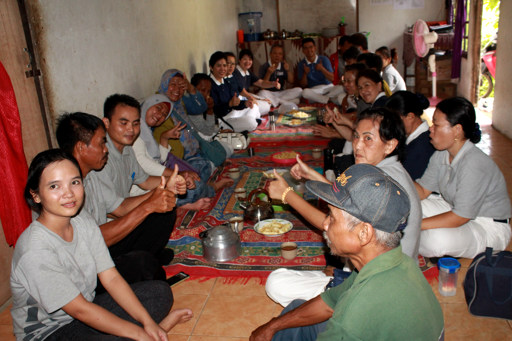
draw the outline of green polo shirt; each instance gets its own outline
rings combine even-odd
[[[333,316],[329,320],[325,331],[319,335],[317,341],[349,340],[439,340],[444,328],[443,312],[430,286],[414,261],[403,253],[400,246],[377,257],[364,266],[359,273],[354,272],[340,285],[324,292],[321,297],[334,311]]]

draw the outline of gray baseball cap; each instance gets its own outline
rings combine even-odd
[[[390,233],[403,230],[406,226],[410,208],[410,201],[404,189],[379,168],[368,164],[358,164],[350,167],[336,179],[332,185],[324,182],[310,181],[306,182],[306,188],[313,193],[330,204],[343,210],[362,221],[369,223],[375,228]]]

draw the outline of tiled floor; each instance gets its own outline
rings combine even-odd
[[[173,287],[175,298],[174,308],[189,307],[194,311],[194,319],[173,329],[169,335],[169,340],[182,341],[246,341],[253,329],[279,314],[282,308],[270,300],[265,293],[264,286],[254,279],[245,284],[226,284],[222,278],[218,278],[201,282],[197,280],[188,280]],[[458,280],[457,295],[452,297],[443,297],[438,294],[437,283],[432,283],[432,287],[440,302],[444,313],[446,334],[446,341],[459,340],[512,340],[512,321],[475,317],[468,313],[462,287],[462,282],[471,260],[463,258]],[[488,153],[496,162],[504,174],[508,185],[509,194],[512,198],[512,141],[490,127],[482,124],[483,136],[479,147]],[[9,309],[5,309],[0,315],[0,340],[5,341],[14,340]],[[512,251],[512,243],[508,249]]]

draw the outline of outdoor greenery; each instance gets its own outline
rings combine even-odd
[[[499,15],[499,8],[500,0],[484,0],[483,5],[482,19],[481,40],[481,54],[485,53],[485,48],[489,46],[493,43],[495,43],[496,35],[498,31]],[[488,91],[490,85],[489,83],[489,79],[481,75],[481,81],[479,91],[479,97],[483,97]],[[491,92],[487,97],[494,97],[494,86]]]

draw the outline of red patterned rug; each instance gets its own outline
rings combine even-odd
[[[199,232],[226,223],[232,216],[243,215],[243,211],[233,195],[235,188],[245,188],[247,193],[257,188],[267,188],[268,180],[262,172],[274,168],[282,169],[286,168],[272,162],[271,157],[267,155],[232,159],[232,164],[220,170],[214,176],[224,176],[229,168],[234,167],[240,168],[242,174],[235,185],[218,192],[213,201],[211,210],[198,212],[179,210],[175,227],[168,244],[175,252],[175,257],[172,263],[166,269],[168,275],[183,271],[194,277],[260,277],[265,278],[272,271],[283,266],[300,270],[319,270],[325,268],[325,257],[326,247],[320,232],[312,227],[295,212],[285,205],[281,206],[282,210],[275,213],[275,218],[286,219],[293,223],[293,230],[281,236],[270,237],[259,234],[252,229],[252,225],[246,227],[240,234],[242,245],[241,256],[231,261],[222,263],[211,263],[204,259],[202,247],[199,236]],[[300,255],[291,261],[287,261],[280,256],[280,244],[286,241],[294,241],[299,245]],[[312,160],[310,154],[304,153],[303,158],[311,164],[321,166],[321,160]],[[315,201],[307,193],[305,199]]]

